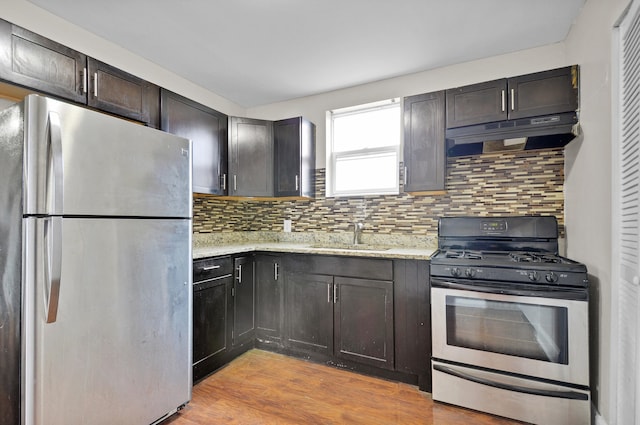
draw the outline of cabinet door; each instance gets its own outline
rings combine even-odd
[[[232,343],[233,347],[240,345],[253,339],[255,326],[254,312],[255,306],[255,265],[253,257],[240,257],[234,259],[234,268],[235,272],[233,298],[234,299]]]
[[[431,391],[431,339],[429,270],[427,261],[409,260],[394,260],[394,302],[395,366],[397,371],[418,375],[420,390]]]
[[[229,192],[233,196],[273,196],[273,122],[246,118],[230,117],[230,153],[229,172],[231,178]]]
[[[511,78],[508,80],[509,96],[509,119],[525,118],[558,113],[575,111],[578,107],[578,66],[573,66]]]
[[[507,119],[507,79],[498,80],[487,82],[446,90],[446,102],[447,106],[446,121],[446,128],[452,128],[498,121],[502,121]]]
[[[334,277],[335,291],[334,298],[335,306],[334,313],[335,353],[336,357],[393,370],[394,366],[393,288],[393,282],[339,277]]]
[[[299,117],[274,122],[273,129],[274,134],[275,174],[275,196],[292,196],[315,197],[314,175],[315,171],[315,125],[307,120]]]
[[[286,294],[285,308],[286,320],[286,346],[292,350],[313,353],[320,353],[326,355],[333,355],[333,277],[329,276],[297,272],[287,273],[285,282]]]
[[[159,93],[159,87],[146,81],[92,58],[88,58],[89,89],[88,96],[88,105],[104,111],[145,123],[151,127],[158,128],[159,124],[159,108],[160,104]]]
[[[170,133],[193,140],[193,192],[220,195],[226,195],[227,169],[227,123],[228,119],[226,115],[167,90],[161,89],[161,129]]]
[[[193,306],[193,380],[196,381],[212,372],[223,364],[220,357],[227,351],[229,339],[228,300],[231,294],[232,282],[231,277],[223,277],[210,282],[198,284],[194,287]]]
[[[404,99],[404,173],[405,180],[404,191],[409,192],[441,190],[445,188],[446,163],[445,150],[445,130],[444,126],[445,106],[445,98],[444,91],[408,97]]]
[[[86,104],[86,92],[83,85],[87,57],[83,54],[5,21],[0,21],[0,79],[38,91],[81,103]]]
[[[282,343],[282,299],[283,295],[282,290],[282,280],[281,260],[279,256],[265,255],[257,255],[255,260],[256,264],[256,336],[261,341]]]

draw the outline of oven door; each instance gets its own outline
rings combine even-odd
[[[588,387],[589,383],[588,362],[588,302],[582,301],[500,294],[436,287],[432,287],[432,318],[433,358],[501,371]]]

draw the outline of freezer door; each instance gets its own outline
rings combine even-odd
[[[26,251],[25,314],[24,324],[26,357],[23,379],[25,393],[23,409],[25,425],[112,424],[150,424],[190,400],[192,381],[191,372],[192,308],[191,227],[190,220],[63,218],[25,218]]]
[[[191,217],[191,141],[170,134],[77,106],[31,94],[24,100],[26,169],[24,214],[59,215],[173,217]]]

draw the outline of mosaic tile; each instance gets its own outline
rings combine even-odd
[[[564,157],[562,149],[540,151],[509,152],[468,157],[448,158],[447,168],[446,193],[440,194],[415,196],[407,194],[345,198],[325,198],[325,169],[316,170],[316,200],[230,200],[223,197],[194,196],[194,234],[212,235],[219,233],[242,232],[282,232],[283,219],[291,219],[293,233],[306,232],[349,233],[351,224],[355,221],[365,221],[364,237],[373,237],[378,234],[436,237],[437,233],[437,220],[439,216],[454,215],[511,215],[534,214],[554,215],[558,218],[561,236],[564,236]]]

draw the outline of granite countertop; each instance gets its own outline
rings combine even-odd
[[[257,232],[234,232],[217,234],[194,234],[193,257],[194,259],[251,252],[255,251],[347,256],[377,258],[387,258],[428,260],[436,249],[436,245],[433,239],[425,236],[362,235],[362,245],[356,249],[351,242],[352,234],[347,232],[339,233],[299,233]]]

